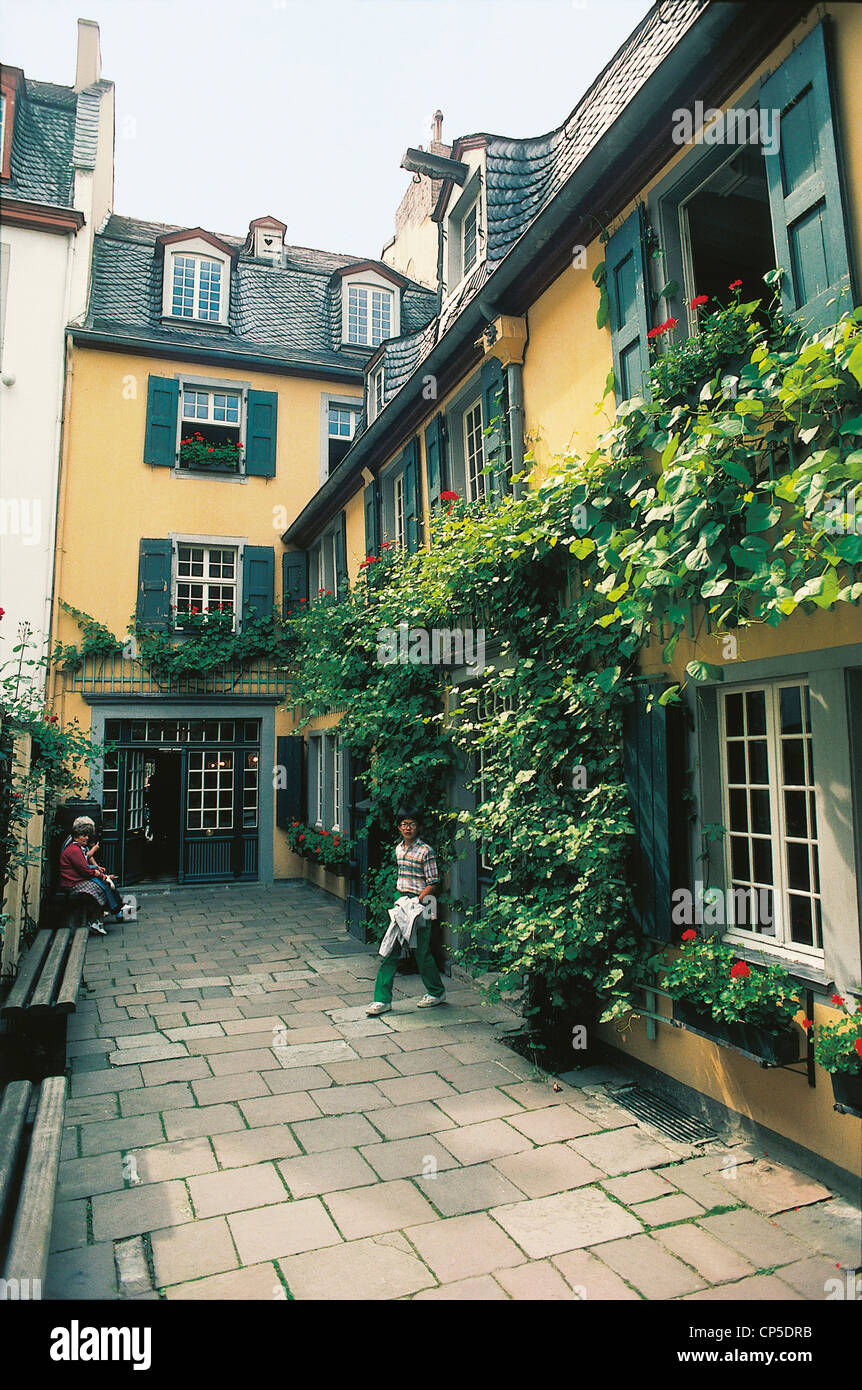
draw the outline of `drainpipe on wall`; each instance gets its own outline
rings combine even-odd
[[[523,387],[523,367],[521,362],[508,362],[506,369],[509,407],[509,432],[512,454],[512,471],[513,475],[512,494],[515,499],[521,498],[523,491],[523,483],[515,476],[522,471],[524,455],[524,410]]]

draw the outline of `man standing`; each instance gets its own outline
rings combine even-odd
[[[419,837],[420,822],[418,814],[412,810],[402,810],[398,812],[397,826],[402,842],[395,847],[398,866],[397,889],[399,895],[408,895],[421,903],[433,895],[439,883],[439,873],[433,849]],[[417,967],[427,992],[417,1003],[420,1008],[432,1007],[444,1002],[445,990],[437,966],[430,949],[431,921],[421,916],[415,927],[415,952]],[[393,981],[397,970],[400,952],[394,947],[389,955],[383,958],[377,975],[373,1002],[365,1011],[368,1016],[376,1016],[391,1010]]]

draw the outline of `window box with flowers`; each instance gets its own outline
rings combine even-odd
[[[697,333],[680,341],[670,342],[666,336],[679,324],[675,318],[670,318],[650,329],[647,336],[654,353],[649,376],[653,394],[669,403],[682,402],[697,406],[702,388],[720,372],[722,376],[738,376],[749,359],[752,349],[767,335],[761,319],[768,317],[761,308],[761,301],[741,302],[742,281],[736,279],[728,287],[734,298],[726,306],[713,299],[713,307],[709,309],[710,295],[697,295],[689,303],[689,309],[697,313]],[[773,272],[767,282],[774,290],[778,283],[777,272]]]
[[[239,473],[242,461],[242,443],[238,440],[218,440],[208,441],[200,432],[184,436],[180,443],[179,464],[181,468],[196,470]]]
[[[842,1010],[841,1017],[817,1027],[814,1043],[814,1057],[817,1064],[830,1073],[836,1110],[862,1117],[862,1007],[858,1006],[854,1014],[850,1012],[843,997],[836,994],[832,996],[831,1003]],[[810,1029],[814,1025],[807,1018],[802,1025]]]
[[[313,863],[321,864],[337,873],[346,873],[354,842],[337,832],[322,830],[294,819],[287,827],[286,835],[290,848]]]
[[[716,937],[702,938],[693,930],[683,932],[681,952],[664,971],[664,984],[673,998],[673,1018],[675,1024],[749,1056],[764,1066],[780,1066],[799,1061],[799,1036],[793,1023],[801,1004],[787,972],[778,964],[752,968]]]

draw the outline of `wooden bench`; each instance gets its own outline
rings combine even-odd
[[[0,1299],[41,1299],[48,1261],[67,1095],[67,1081],[64,1075],[46,1078],[37,1088],[28,1080],[12,1081],[0,1096],[0,1294]],[[30,1127],[26,1120],[35,1100],[35,1114]]]
[[[66,1063],[66,1039],[68,1015],[75,1011],[89,933],[86,927],[72,931],[65,929],[55,932],[44,930],[37,932],[34,942],[22,958],[14,984],[0,1011],[3,1023],[1,1073],[7,1079],[25,1078],[35,1082],[63,1073]]]

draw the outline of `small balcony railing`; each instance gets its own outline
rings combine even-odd
[[[85,695],[151,696],[166,695],[225,695],[285,699],[290,689],[291,673],[289,668],[277,667],[263,659],[237,666],[223,665],[204,673],[170,677],[157,676],[141,660],[125,658],[121,654],[105,657],[86,657],[81,668],[66,674],[67,689]]]

